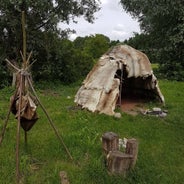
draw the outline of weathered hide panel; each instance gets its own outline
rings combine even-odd
[[[126,69],[128,73],[128,77],[146,77],[152,74],[152,72],[151,65],[147,56],[141,52],[127,45],[120,45],[116,46],[106,54],[114,58],[126,66]]]
[[[113,85],[111,86],[111,90],[108,92],[107,93],[105,89],[100,90],[98,89],[88,89],[83,86],[81,86],[81,87],[78,91],[75,98],[75,102],[82,106],[82,108],[85,108],[93,112],[97,111],[98,112],[107,114],[112,115],[114,114],[115,105],[119,94],[119,79],[113,79]]]
[[[97,106],[97,111],[99,111],[101,113],[112,115],[114,114],[114,112],[116,104],[119,94],[119,88],[120,80],[118,79],[114,79],[113,81],[113,85],[111,91],[108,93],[105,91],[102,92],[101,97],[99,100],[99,102]]]
[[[96,108],[98,104],[102,91],[103,90],[97,90],[99,89],[93,90],[95,89],[88,89],[83,87],[85,86],[82,86],[79,90],[76,95],[75,102],[81,105],[83,109],[84,108],[85,108],[93,112],[96,111]]]
[[[91,89],[96,89],[100,90],[104,89],[107,93],[111,90],[113,84],[114,76],[118,68],[118,63],[114,62],[114,59],[113,61],[109,60],[109,57],[101,57],[98,63],[92,70],[88,75],[86,79],[84,80],[83,85],[84,83],[84,88]]]

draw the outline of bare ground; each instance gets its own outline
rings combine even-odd
[[[138,115],[137,114],[144,111],[145,109],[145,102],[146,104],[145,100],[141,99],[135,99],[125,98],[127,99],[122,99],[121,108],[122,111],[128,114],[134,115]]]

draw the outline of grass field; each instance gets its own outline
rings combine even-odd
[[[183,96],[184,88],[184,82],[180,82],[161,80],[159,84],[162,91],[165,97],[166,105],[164,108],[168,110],[168,117],[162,118],[139,115],[133,116],[122,113],[122,118],[119,119],[101,114],[91,113],[85,110],[75,109],[74,96],[80,85],[65,86],[59,85],[53,85],[47,86],[43,84],[35,87],[42,102],[49,113],[51,118],[57,127],[73,157],[75,161],[70,160],[65,150],[58,140],[46,117],[41,108],[38,108],[39,120],[28,133],[28,145],[24,145],[24,133],[21,128],[20,153],[20,158],[21,182],[25,184],[60,184],[59,172],[63,170],[67,172],[71,184],[166,184],[180,184],[184,183],[184,113],[184,100]],[[138,159],[134,170],[129,173],[126,178],[119,176],[113,176],[109,175],[105,166],[102,154],[101,135],[108,131],[112,131],[116,133],[121,137],[131,138],[134,137],[139,141],[139,148]],[[15,157],[16,135],[16,121],[13,115],[11,115],[3,142],[0,148],[0,184],[11,184],[15,183],[15,174],[16,168]],[[1,130],[8,110],[10,96],[14,93],[14,89],[10,88],[0,89],[0,128]],[[147,107],[152,107],[158,104],[149,103]]]

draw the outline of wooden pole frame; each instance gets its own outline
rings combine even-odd
[[[26,27],[25,18],[25,13],[26,12],[22,11],[22,20],[21,18],[22,22],[21,20],[22,24],[22,28],[23,42],[23,69],[25,69],[28,64],[26,58],[27,47],[26,44],[26,34],[25,25]]]
[[[22,97],[22,90],[23,84],[22,86],[23,77],[21,73],[20,78],[20,86],[19,99],[18,114],[17,123],[17,127],[16,142],[16,180],[17,184],[19,183],[20,177],[20,172],[19,165],[20,167],[19,154],[20,136],[20,127],[21,117],[21,113]]]
[[[119,104],[121,108],[122,102],[122,91],[123,77],[123,64],[121,64],[121,70],[120,83],[119,96]]]
[[[20,161],[19,157],[20,157],[19,153],[20,147],[20,131],[21,117],[21,113],[22,97],[25,93],[25,89],[27,90],[25,86],[25,82],[27,79],[28,85],[28,86],[32,91],[35,96],[37,101],[41,107],[48,119],[50,124],[53,129],[55,134],[58,138],[61,143],[64,147],[70,159],[73,160],[73,158],[70,153],[68,149],[54,124],[46,110],[39,99],[34,88],[30,79],[30,75],[27,70],[29,69],[32,64],[29,64],[29,61],[31,57],[32,53],[31,51],[29,55],[27,60],[26,55],[26,39],[25,20],[25,14],[23,10],[22,15],[22,23],[23,43],[23,54],[21,51],[21,54],[23,62],[22,69],[20,69],[15,66],[7,59],[6,60],[7,63],[11,66],[18,72],[20,72],[20,86],[16,86],[16,90],[13,96],[13,99],[11,99],[9,110],[0,136],[0,147],[4,138],[5,132],[8,122],[12,107],[15,100],[15,98],[18,92],[19,99],[18,112],[17,124],[16,139],[16,183],[19,184],[20,182]],[[27,145],[27,133],[25,130],[25,142]]]

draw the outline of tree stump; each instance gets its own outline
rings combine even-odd
[[[136,139],[132,138],[133,139],[128,139],[126,144],[126,148],[125,153],[131,155],[132,155],[132,159],[130,165],[131,170],[133,167],[134,169],[134,167],[136,163],[138,151],[138,143]]]
[[[61,184],[70,184],[68,180],[67,173],[64,171],[60,171],[59,176],[60,174]]]
[[[118,135],[112,132],[107,132],[103,134],[102,137],[102,143],[103,151],[105,155],[106,157],[107,155],[110,151],[114,151],[119,149],[119,139]]]
[[[103,134],[102,139],[103,151],[106,157],[106,159],[105,161],[109,172],[113,174],[121,174],[124,176],[127,174],[125,173],[131,169],[133,169],[136,163],[138,151],[138,144],[137,140],[133,138],[131,139],[127,139],[126,147],[125,152],[120,151],[119,148],[119,139],[118,135],[112,132],[107,132]]]
[[[109,153],[107,157],[107,167],[110,173],[115,174],[120,174],[124,176],[126,175],[126,173],[130,168],[130,167],[132,160],[132,155],[126,154],[122,152],[118,151],[113,151],[109,152]]]

